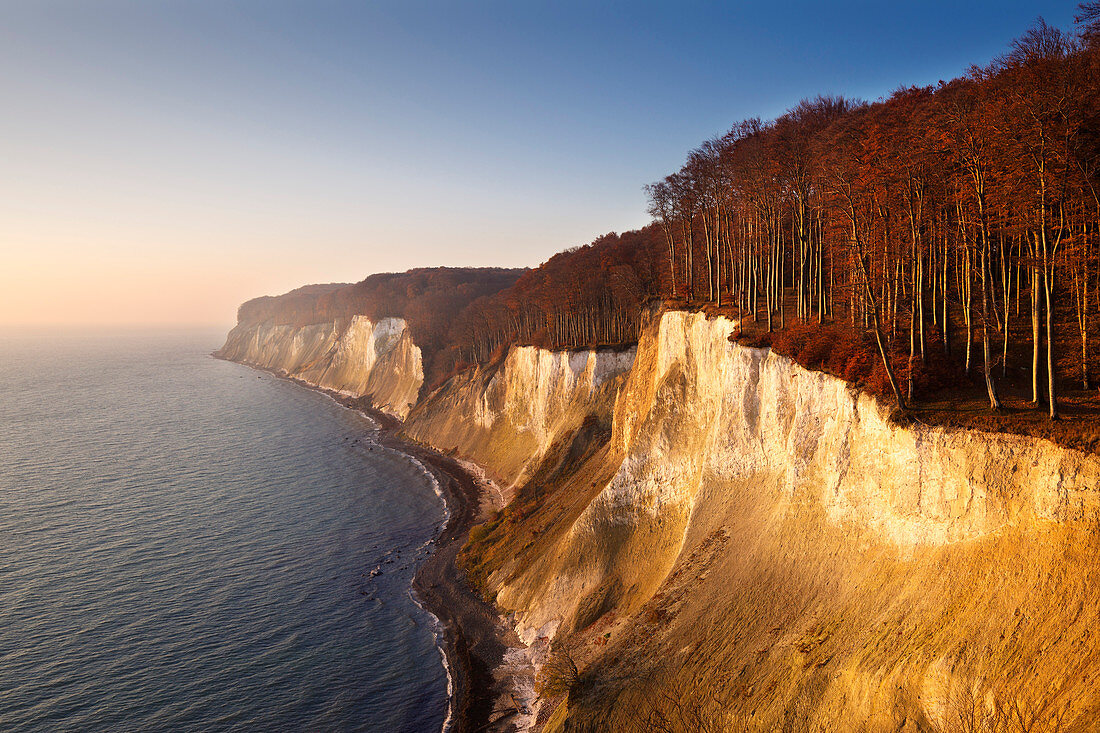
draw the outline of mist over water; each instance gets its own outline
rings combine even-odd
[[[408,596],[411,578],[443,516],[443,506],[425,474],[405,458],[370,442],[371,422],[322,396],[273,377],[207,356],[221,336],[213,333],[70,335],[56,340],[25,332],[0,334],[0,686],[0,730],[439,730],[446,714],[446,675],[434,640],[434,621]]]

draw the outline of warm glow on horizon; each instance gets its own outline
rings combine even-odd
[[[1040,11],[1054,24],[1069,24],[1073,4],[1020,2],[908,7],[827,6],[806,2],[792,8],[682,4],[595,7],[587,3],[319,3],[294,2],[94,3],[52,1],[5,3],[0,12],[0,94],[6,103],[0,126],[0,324],[232,324],[240,301],[310,283],[355,281],[377,272],[424,266],[534,266],[557,251],[647,223],[642,186],[679,167],[685,150],[746,116],[775,116],[804,96],[827,92],[874,99],[904,82],[934,83],[998,53]]]

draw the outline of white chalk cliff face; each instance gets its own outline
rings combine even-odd
[[[332,322],[298,327],[287,325],[239,325],[231,331],[219,355],[229,360],[273,370],[314,385],[358,397],[369,396],[376,408],[402,418],[406,416],[415,402],[424,378],[420,349],[413,342],[404,319],[384,318],[375,323],[363,316],[355,316],[346,322]]]
[[[807,370],[769,350],[742,347],[727,340],[737,325],[725,319],[670,311],[638,347],[638,357],[615,402],[612,447],[621,463],[613,478],[573,525],[565,542],[578,548],[561,556],[606,554],[599,562],[587,562],[575,568],[560,567],[551,586],[522,594],[522,614],[537,628],[577,603],[578,589],[596,586],[616,559],[606,553],[627,553],[633,559],[647,554],[645,547],[631,548],[631,534],[639,532],[647,544],[680,546],[702,485],[707,481],[752,482],[773,488],[782,502],[814,501],[834,525],[859,525],[902,553],[977,538],[1019,521],[1078,519],[1095,510],[1100,486],[1100,460],[1032,438],[893,424],[882,407],[833,376]],[[470,411],[480,425],[504,413],[513,415],[511,429],[532,432],[545,447],[562,421],[556,381],[534,365],[566,357],[527,350],[517,361],[527,367],[502,371]],[[612,550],[603,539],[613,525],[621,539]],[[513,591],[505,586],[500,599],[508,606]]]
[[[399,319],[308,326],[235,328],[222,356],[280,371],[321,386],[372,397],[376,405],[404,418],[407,435],[481,464],[503,487],[505,501],[521,490],[522,509],[486,535],[485,546],[501,548],[488,568],[487,586],[527,640],[550,633],[571,637],[583,666],[609,686],[593,698],[568,701],[580,727],[635,724],[628,713],[664,699],[637,680],[691,681],[686,687],[719,701],[718,728],[766,730],[817,720],[822,730],[956,730],[956,718],[993,715],[1002,706],[1059,712],[1067,720],[1096,720],[1100,712],[1100,656],[1092,638],[1100,620],[1100,522],[1100,459],[1032,438],[893,423],[880,405],[830,375],[808,371],[779,355],[730,343],[733,321],[668,311],[647,327],[636,349],[624,353],[513,348],[501,364],[467,370],[411,408],[423,380],[419,351]]]
[[[514,613],[521,634],[529,639],[553,628],[581,633],[588,625],[614,631],[607,653],[620,661],[648,645],[649,654],[634,674],[655,674],[671,648],[689,650],[709,641],[699,619],[710,617],[710,630],[741,640],[699,675],[734,675],[768,649],[769,673],[792,691],[812,678],[788,672],[807,662],[803,642],[780,644],[752,625],[771,618],[771,633],[803,634],[835,618],[847,618],[846,634],[834,632],[828,664],[835,667],[819,701],[819,719],[890,728],[899,688],[913,696],[908,715],[922,718],[928,729],[946,729],[958,696],[988,693],[989,701],[1026,693],[996,687],[1034,638],[1050,648],[1069,641],[1056,630],[1100,619],[1100,604],[1081,598],[1082,571],[1061,566],[1016,572],[1060,551],[1100,559],[1090,528],[1099,515],[1100,460],[1038,439],[893,423],[880,405],[832,376],[807,370],[770,351],[731,344],[732,321],[669,311],[647,330],[631,357],[608,363],[602,382],[593,356],[513,348],[503,368],[434,395],[412,417],[420,438],[479,461],[520,485],[555,441],[565,440],[592,412],[611,412],[611,438],[599,468],[589,468],[559,495],[594,496],[558,530],[541,527],[492,573],[490,585],[503,609]],[[1028,640],[1005,641],[1023,629],[1015,615],[1037,602],[1050,626],[1035,626]],[[768,597],[796,605],[817,592],[829,597],[808,617],[788,618]],[[865,648],[867,630],[895,611],[889,635]],[[655,607],[670,615],[656,628],[642,621]],[[1067,597],[1083,604],[1057,626]],[[979,658],[962,651],[985,639],[987,652]],[[1052,666],[1032,678],[1057,685]],[[896,657],[899,636],[918,648]],[[1053,572],[1068,586],[1060,589],[1041,579]],[[600,617],[617,619],[610,627],[593,623]],[[766,720],[782,721],[782,707]],[[680,588],[690,576],[693,593]],[[862,700],[851,702],[856,683]]]
[[[619,352],[604,350],[557,352],[531,347],[515,347],[510,350],[502,365],[488,369],[479,369],[460,375],[428,398],[410,417],[405,427],[406,434],[445,450],[453,450],[485,467],[506,487],[513,487],[523,482],[529,470],[537,465],[554,440],[577,429],[598,401],[612,398],[617,377],[629,371],[634,359],[634,349]]]
[[[890,423],[883,408],[835,377],[806,370],[774,352],[732,345],[727,338],[735,324],[721,318],[709,321],[699,314],[669,313],[662,319],[656,336],[654,369],[633,375],[616,420],[616,441],[627,459],[601,502],[646,507],[694,501],[702,473],[730,480],[766,476],[788,495],[812,496],[835,523],[853,522],[874,530],[883,540],[903,550],[965,540],[993,532],[1022,517],[1055,520],[1078,516],[1096,504],[1100,464],[1095,458],[1032,438]],[[675,436],[651,419],[661,412],[660,402],[676,397],[679,411],[692,414],[702,449],[687,468],[679,454],[677,475],[664,477],[668,449],[680,453]]]

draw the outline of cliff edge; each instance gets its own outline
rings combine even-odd
[[[526,642],[548,639],[581,670],[565,697],[545,700],[540,724],[573,729],[774,730],[1011,730],[1009,718],[1033,720],[1032,730],[1086,730],[1098,713],[1094,632],[1100,601],[1089,591],[1099,562],[1096,530],[1100,460],[1032,438],[894,423],[882,406],[832,376],[807,371],[773,352],[729,343],[735,322],[669,311],[648,325],[628,366],[578,392],[564,364],[597,356],[512,352],[500,370],[430,396],[409,415],[408,432],[474,458],[516,487],[510,506],[478,531],[463,556],[472,578],[513,620]]]
[[[773,352],[730,343],[733,321],[673,310],[652,318],[635,350],[558,352],[515,346],[498,363],[467,369],[417,400],[422,378],[417,347],[399,321],[245,329],[232,335],[220,354],[335,389],[371,396],[377,405],[403,418],[406,436],[479,464],[496,482],[504,508],[475,530],[459,560],[483,595],[494,600],[528,646],[512,650],[512,661],[537,667],[549,659],[569,659],[579,674],[549,686],[537,704],[530,688],[516,693],[533,704],[519,726],[558,730],[1086,730],[1100,715],[1100,667],[1094,630],[1100,618],[1100,597],[1092,592],[1100,566],[1100,459],[1038,439],[896,423],[882,406],[837,378],[804,369]]]

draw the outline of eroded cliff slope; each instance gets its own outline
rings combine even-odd
[[[517,496],[506,510],[482,530],[466,554],[471,574],[530,638],[557,630],[556,642],[579,662],[583,674],[552,721],[586,729],[645,728],[753,730],[1012,730],[1008,718],[1031,721],[1031,730],[1087,730],[1097,714],[1099,596],[1091,591],[1100,563],[1096,508],[1100,461],[1032,439],[893,423],[876,403],[828,375],[808,372],[778,355],[729,343],[730,321],[672,311],[646,329],[630,368],[579,392],[536,366],[580,357],[514,350],[504,368],[448,386],[416,408],[409,429],[418,438],[471,457],[516,483]]]
[[[406,416],[416,400],[424,378],[420,348],[413,342],[404,320],[399,318],[382,318],[376,323],[362,315],[353,318],[300,326],[276,324],[271,322],[255,323],[242,322],[230,332],[225,345],[216,354],[222,358],[274,371],[303,381],[309,384],[358,397],[368,397],[376,408],[402,418]]]
[[[619,378],[631,368],[635,349],[623,351],[600,350],[557,352],[530,347],[513,347],[502,363],[469,370],[455,377],[418,406],[405,425],[406,435],[470,459],[489,470],[506,491],[514,489],[529,480],[531,470],[540,465],[557,439],[574,434],[589,417],[602,414],[608,420]]]
[[[418,349],[400,318],[300,326],[254,325],[235,328],[220,355],[373,399],[376,405],[404,418],[407,436],[480,464],[496,479],[507,507],[477,531],[462,558],[471,579],[508,614],[527,643],[550,637],[582,670],[567,696],[545,699],[539,722],[548,729],[613,730],[1091,730],[1100,713],[1100,595],[1093,591],[1100,579],[1100,460],[1036,439],[895,423],[880,405],[831,376],[804,370],[782,356],[729,343],[734,322],[671,311],[651,320],[635,350],[563,352],[513,347],[499,363],[467,370],[417,401],[423,376]]]

